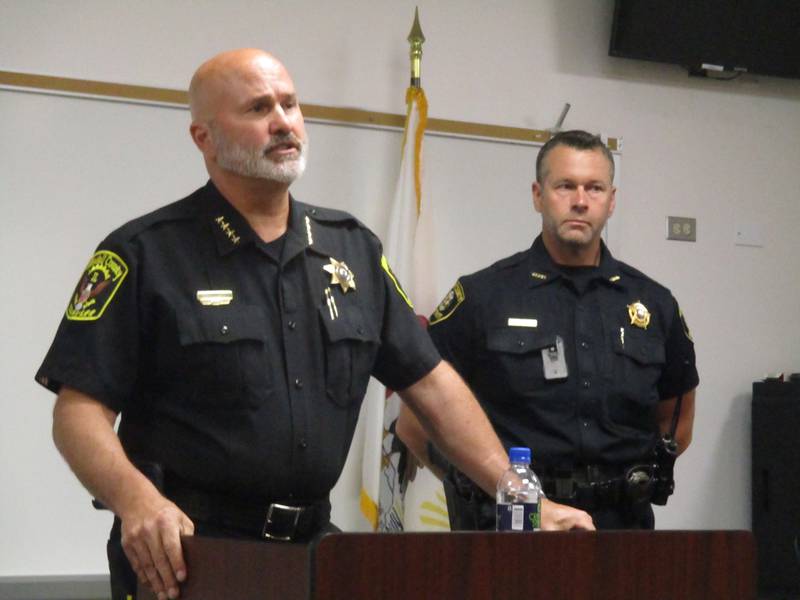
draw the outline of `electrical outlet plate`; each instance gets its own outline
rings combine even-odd
[[[667,233],[666,238],[669,240],[696,242],[696,218],[669,216],[667,218]]]
[[[763,228],[760,224],[747,221],[743,222],[737,223],[735,227],[735,245],[739,246],[760,247],[764,247],[764,235]]]

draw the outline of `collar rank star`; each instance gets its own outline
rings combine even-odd
[[[237,235],[235,229],[231,227],[229,222],[225,220],[224,216],[218,216],[215,220],[219,227],[222,232],[231,240],[234,245],[238,244],[240,240],[240,236]]]
[[[338,261],[331,257],[330,260],[330,264],[323,265],[323,270],[331,274],[330,284],[339,284],[344,294],[350,289],[356,290],[356,286],[355,282],[354,275],[347,265],[342,261]]]
[[[627,306],[629,318],[632,325],[646,330],[650,322],[651,315],[645,305],[640,302],[642,301],[636,301],[636,302]]]

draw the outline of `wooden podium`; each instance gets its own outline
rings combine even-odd
[[[479,600],[521,598],[528,600],[756,600],[754,539],[749,531],[622,531],[574,532],[500,533],[458,533],[332,534],[311,546],[189,537],[183,540],[189,576],[181,591],[182,600]],[[140,589],[139,600],[154,600],[152,593]]]

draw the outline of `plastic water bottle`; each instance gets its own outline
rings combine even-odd
[[[535,531],[540,529],[540,499],[542,495],[541,485],[535,473],[530,469],[531,453],[529,448],[519,447],[511,447],[509,453],[510,467],[498,481],[496,495],[496,531]]]

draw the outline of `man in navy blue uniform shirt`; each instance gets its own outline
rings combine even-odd
[[[581,130],[558,133],[542,147],[537,159],[537,178],[532,187],[534,207],[542,216],[542,232],[529,248],[474,274],[460,278],[431,317],[429,331],[443,358],[451,363],[475,393],[504,445],[531,447],[534,466],[549,498],[589,511],[597,528],[653,528],[652,500],[665,501],[663,488],[671,479],[671,462],[654,469],[656,448],[662,435],[671,432],[673,416],[678,415],[674,455],[684,451],[691,439],[697,374],[693,342],[677,303],[670,291],[635,269],[613,258],[600,237],[615,207],[614,158],[599,138]],[[451,469],[445,484],[453,526],[467,528],[493,528],[493,500],[472,488],[458,471]],[[432,462],[426,437],[411,413],[403,409],[396,429],[419,459],[441,475],[443,466]],[[462,496],[472,501],[457,503]]]
[[[303,204],[290,196],[288,187],[304,171],[308,140],[292,79],[279,60],[258,49],[224,52],[201,65],[190,83],[191,137],[203,156],[211,181],[188,197],[128,223],[109,235],[98,247],[80,279],[36,380],[58,394],[54,412],[54,440],[80,481],[116,516],[108,547],[114,599],[135,595],[136,575],[162,598],[179,596],[179,583],[187,577],[179,536],[195,534],[278,540],[306,541],[330,528],[328,495],[344,464],[370,374],[398,392],[429,428],[446,455],[490,491],[508,460],[480,407],[456,373],[440,357],[413,312],[374,235],[348,213]],[[550,527],[593,527],[587,514],[551,503],[545,515]]]

